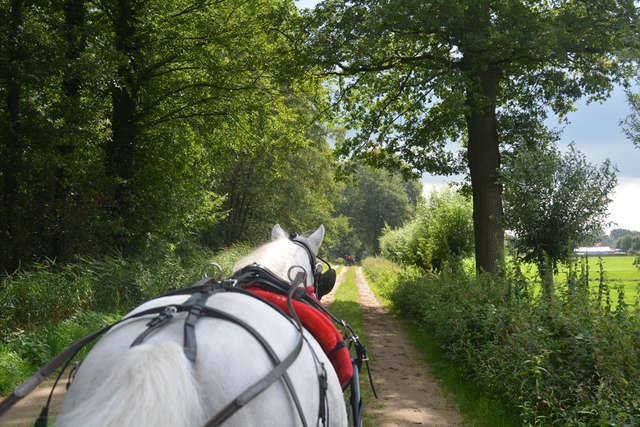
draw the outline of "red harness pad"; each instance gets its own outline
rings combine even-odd
[[[353,369],[349,352],[345,345],[341,334],[333,324],[327,315],[308,305],[296,300],[292,300],[294,309],[303,326],[311,333],[318,342],[332,364],[336,372],[342,387],[353,377]],[[289,313],[286,297],[270,292],[264,291],[257,287],[253,286],[245,289],[271,302],[281,309],[286,313]]]

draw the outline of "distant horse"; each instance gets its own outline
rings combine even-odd
[[[334,426],[347,426],[347,413],[339,379],[326,355],[312,335],[305,329],[303,342],[300,332],[291,320],[260,300],[240,292],[213,292],[202,305],[238,319],[249,327],[221,318],[202,316],[193,326],[197,352],[192,361],[185,346],[189,312],[178,310],[168,314],[169,320],[159,320],[163,315],[148,315],[128,320],[114,327],[100,339],[82,362],[63,402],[56,420],[57,427],[107,426],[120,427],[182,426],[189,427],[202,426],[234,404],[247,389],[258,388],[259,393],[223,422],[224,426],[315,426],[323,424]],[[255,262],[288,283],[293,266],[302,266],[306,272],[307,286],[313,281],[315,256],[324,236],[323,226],[307,237],[297,237],[294,242],[277,224],[272,231],[272,240],[238,262],[234,272]],[[157,307],[183,306],[195,298],[190,295],[171,295],[145,302],[125,317]],[[290,384],[282,376],[262,391],[260,387],[261,380],[270,374],[279,361],[284,361],[302,341],[300,353],[286,371]],[[265,351],[265,347],[248,328],[257,332],[277,355],[277,361]],[[156,330],[153,321],[166,323]]]

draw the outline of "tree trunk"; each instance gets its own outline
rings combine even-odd
[[[538,265],[539,273],[541,280],[543,294],[550,300],[554,296],[555,292],[554,276],[553,269],[553,264],[551,258],[547,256],[543,258],[538,260]]]
[[[0,231],[3,235],[4,247],[0,249],[2,256],[0,264],[7,263],[4,267],[12,270],[18,266],[20,257],[20,250],[16,246],[13,234],[14,230],[18,228],[20,219],[16,217],[15,209],[18,201],[20,182],[20,175],[23,170],[20,142],[20,108],[22,85],[20,71],[20,65],[21,35],[24,18],[23,14],[24,4],[22,0],[12,0],[11,5],[11,14],[10,33],[7,38],[10,42],[8,75],[6,83],[7,87],[7,127],[3,131],[4,158],[2,162],[2,169],[0,175],[3,175],[2,200],[0,207],[2,227]]]
[[[471,109],[467,117],[468,141],[468,159],[473,195],[473,208],[476,266],[477,270],[496,274],[500,269],[504,259],[504,231],[499,221],[502,216],[502,187],[496,183],[497,174],[501,165],[500,158],[499,141],[497,131],[496,102],[499,83],[502,72],[496,68],[490,68],[486,70],[477,70],[471,74],[475,79],[476,86],[467,92],[467,104]]]
[[[139,83],[135,75],[138,71],[141,48],[137,40],[134,2],[127,0],[117,0],[112,14],[112,23],[115,35],[115,50],[121,52],[128,61],[117,68],[117,81],[112,83],[110,88],[112,104],[112,137],[107,142],[105,148],[107,176],[114,179],[114,198],[116,215],[122,218],[123,224],[130,234],[137,234],[130,228],[135,221],[131,196],[134,185],[133,181],[135,174],[138,139],[139,135],[139,122],[137,114],[138,95],[137,90]],[[119,243],[124,245],[126,240]]]
[[[66,180],[72,179],[72,174],[69,167],[73,154],[76,150],[78,137],[77,129],[82,125],[79,120],[80,104],[81,79],[77,70],[77,61],[84,50],[85,0],[66,0],[64,4],[65,22],[63,33],[66,42],[65,55],[72,67],[64,76],[62,85],[65,101],[65,107],[63,115],[67,128],[64,134],[59,138],[59,142],[55,147],[60,159],[55,171],[55,180],[53,198],[53,203],[59,214],[55,218],[55,230],[51,239],[51,249],[50,256],[64,258],[69,242],[62,238],[66,227],[72,227],[76,224],[68,224],[68,215],[65,206],[70,197],[70,190]]]

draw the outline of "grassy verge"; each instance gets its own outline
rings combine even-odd
[[[521,427],[521,422],[508,413],[500,400],[493,398],[484,389],[474,382],[469,380],[458,368],[457,363],[450,358],[432,334],[422,326],[408,318],[394,307],[389,297],[390,286],[393,287],[393,279],[389,277],[389,271],[397,270],[397,265],[391,265],[388,260],[371,258],[364,264],[363,271],[370,287],[376,296],[401,322],[413,345],[424,354],[424,360],[429,366],[429,374],[442,381],[443,387],[455,395],[454,399],[465,416],[465,422],[477,426],[506,427]]]
[[[436,368],[452,366],[472,397],[476,386],[480,394],[478,417],[485,418],[484,425],[500,425],[505,420],[520,420],[516,425],[535,426],[616,426],[637,425],[640,418],[640,355],[637,344],[640,333],[640,311],[638,306],[612,305],[609,296],[610,288],[604,289],[602,301],[594,298],[591,284],[578,272],[565,287],[557,287],[554,294],[537,298],[531,296],[536,287],[517,271],[507,270],[503,276],[482,275],[471,277],[461,272],[426,273],[417,269],[408,268],[382,284],[395,308],[408,317],[443,352],[432,365]],[[485,410],[488,395],[504,407],[504,415]],[[374,274],[379,276],[377,262],[373,260],[370,266]]]
[[[346,321],[356,332],[365,346],[370,349],[370,341],[365,331],[363,319],[357,294],[357,288],[355,280],[355,268],[349,268],[345,275],[345,279],[336,293],[335,299],[329,310],[337,317]],[[365,427],[372,427],[378,424],[375,416],[367,412],[367,408],[371,408],[382,404],[377,401],[373,395],[366,371],[361,373],[360,378],[360,387],[364,402],[365,409],[363,422]],[[372,364],[375,365],[375,355],[369,351],[367,352]],[[345,394],[345,399],[348,399],[350,395],[349,390]]]
[[[613,255],[609,256],[576,256],[570,267],[588,280],[592,295],[597,295],[600,287],[609,292],[610,302],[613,307],[618,305],[620,291],[624,296],[624,301],[629,305],[634,305],[638,299],[640,287],[640,272],[633,264],[636,256],[628,256]],[[522,265],[522,273],[535,287],[535,296],[539,294],[540,282],[536,266],[530,265]],[[571,274],[570,268],[562,263],[559,267],[558,273],[554,275],[555,286],[560,288],[565,287]],[[507,257],[507,263],[511,262],[512,257]]]
[[[86,312],[75,315],[69,319],[56,323],[50,323],[31,331],[18,331],[13,333],[12,339],[5,343],[0,343],[0,396],[7,395],[30,376],[68,346],[80,339],[118,320],[120,314],[111,314],[92,312]],[[77,357],[78,360],[82,359],[93,345],[91,344],[81,350]]]

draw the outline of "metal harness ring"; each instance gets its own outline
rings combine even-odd
[[[212,266],[216,267],[217,271],[218,269],[218,274],[216,278],[217,281],[220,281],[222,277],[223,273],[223,271],[222,267],[218,264],[214,262],[208,262],[203,268],[202,272],[203,278],[205,278],[209,277],[207,274],[207,269]]]

